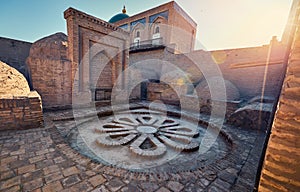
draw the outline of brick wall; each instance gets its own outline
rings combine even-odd
[[[40,126],[42,124],[43,120],[42,108],[40,95],[35,91],[30,91],[28,84],[26,80],[22,74],[15,69],[0,61],[0,130],[15,129],[35,128]]]
[[[220,71],[224,78],[234,84],[239,90],[241,98],[248,99],[261,95],[264,90],[264,96],[274,96],[279,94],[280,86],[280,81],[283,75],[283,60],[286,46],[274,39],[272,41],[272,47],[270,53],[270,60],[268,57],[270,45],[255,47],[236,49],[213,51],[209,52],[201,50],[194,51],[186,54],[174,54],[167,50],[170,48],[151,51],[136,52],[130,54],[130,64],[148,60],[155,59],[167,61],[177,66],[182,70],[186,72],[192,82],[196,83],[204,79],[204,77],[202,73],[205,72],[205,78],[215,76],[211,71]],[[265,85],[264,82],[264,77],[266,73]],[[267,61],[269,61],[267,66]]]
[[[185,17],[189,17],[175,2],[174,5],[173,5],[175,9],[171,12],[169,26],[172,27],[170,35],[170,43],[172,43],[176,44],[176,50],[177,50],[183,53],[187,53],[193,51],[194,49],[195,40],[197,27],[197,24],[191,21],[189,22],[187,21],[192,19],[188,19]]]
[[[300,1],[295,1],[293,9],[297,10],[296,21],[293,26],[299,26],[296,30],[290,55],[285,78],[274,121],[272,127],[272,131],[267,148],[260,180],[259,191],[270,191],[274,192],[279,191],[300,191],[300,26]]]
[[[220,115],[220,114],[223,115],[223,111],[225,105],[226,107],[225,117],[227,118],[231,115],[239,108],[240,104],[240,102],[238,101],[220,101],[214,100],[216,101],[200,99],[197,97],[190,95],[185,95],[181,97],[181,98],[184,103],[185,109],[188,110],[196,112],[199,112],[208,115],[210,115],[212,110],[212,106],[214,107],[214,111],[217,112],[213,115]],[[218,113],[218,111],[221,111],[221,113],[219,114]]]
[[[24,129],[35,128],[40,127],[43,123],[43,116],[41,98],[36,91],[31,91],[28,95],[20,97],[6,98],[0,98],[0,130],[17,129]]]
[[[156,100],[160,100],[168,102],[180,103],[179,102],[181,95],[185,94],[187,90],[186,91],[186,86],[180,86],[175,84],[157,83],[148,83],[147,86],[148,91],[147,94],[148,100],[152,101]]]
[[[33,83],[33,88],[38,91],[41,96],[43,103],[43,108],[65,107],[71,105],[72,98],[71,85],[71,63],[67,57],[67,36],[62,33],[56,33],[35,42],[32,46],[30,51],[30,55],[27,60],[28,65],[30,68],[31,75]]]
[[[163,12],[168,11],[168,19],[158,20],[152,21],[155,23],[160,23],[160,34],[163,39],[164,43],[168,45],[171,44],[177,44],[176,49],[180,52],[184,53],[189,52],[194,49],[195,40],[197,24],[193,20],[176,2],[172,1],[132,16],[114,23],[114,25],[119,26],[126,24],[128,24],[129,27],[131,22],[137,21],[145,18],[146,23],[150,23],[149,18],[151,16]],[[153,28],[146,24],[142,32],[141,41],[148,40],[152,39],[153,32]],[[131,43],[133,43],[133,38],[134,34],[131,34]],[[135,33],[135,30],[132,30],[131,33]]]
[[[0,37],[0,60],[4,62],[10,66],[13,67],[23,74],[27,80],[30,86],[31,86],[31,84],[30,77],[28,72],[28,68],[26,64],[26,59],[29,55],[29,51],[32,44],[33,43],[28,42],[11,39],[2,37]]]
[[[212,51],[211,54],[213,59],[219,66],[225,79],[231,81],[239,90],[242,98],[251,98],[262,94],[264,88],[264,96],[275,96],[279,94],[280,86],[280,81],[283,76],[283,60],[285,55],[285,51],[286,47],[275,39],[273,39],[269,45],[265,45],[260,47],[245,48],[239,49],[233,49],[217,51]],[[264,84],[264,77],[266,74],[265,85]],[[267,58],[270,52],[270,59]]]
[[[75,9],[69,8],[64,13],[64,17],[67,21],[68,39],[68,57],[71,62],[71,76],[73,99],[72,104],[80,105],[89,104],[92,100],[93,95],[92,90],[94,88],[111,88],[117,78],[121,75],[124,83],[126,78],[121,72],[127,67],[128,61],[128,54],[129,41],[128,43],[129,34],[113,25],[102,20]],[[95,63],[98,66],[95,68]]]

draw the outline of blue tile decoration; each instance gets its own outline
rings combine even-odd
[[[145,25],[146,23],[146,18],[142,18],[142,19],[137,20],[130,23],[130,28],[132,29],[136,24],[140,23]]]
[[[124,30],[128,30],[128,24],[124,24],[124,25],[119,26],[119,28],[122,28]]]
[[[167,11],[163,11],[165,12],[161,12],[150,16],[149,19],[149,23],[153,23],[153,22],[156,18],[160,16],[166,18],[164,19],[168,20],[168,16],[169,12]]]

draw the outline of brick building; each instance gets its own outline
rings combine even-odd
[[[194,48],[197,24],[176,2],[172,1],[167,3],[140,13],[129,17],[126,13],[125,6],[122,11],[123,12],[112,17],[109,22],[114,24],[119,27],[127,31],[130,31],[130,40],[131,48],[139,47],[144,46],[144,47],[164,45],[175,45],[175,49],[180,52],[186,53],[194,50]]]
[[[217,66],[222,74],[224,79],[229,81],[236,87],[242,99],[249,99],[260,95],[269,96],[278,95],[280,87],[280,80],[283,76],[283,59],[285,52],[285,44],[273,38],[269,45],[245,48],[212,51],[194,50],[195,39],[197,24],[176,2],[172,1],[129,17],[124,6],[122,12],[112,17],[109,23],[80,11],[75,10],[76,14],[88,21],[80,22],[69,18],[65,14],[68,24],[68,36],[60,35],[61,39],[56,41],[57,34],[37,41],[32,44],[28,43],[25,48],[19,49],[28,55],[22,57],[25,62],[27,56],[27,63],[22,64],[23,68],[30,68],[31,74],[27,76],[29,82],[33,81],[33,89],[38,91],[42,95],[43,105],[46,108],[71,106],[72,91],[85,95],[91,100],[109,100],[114,82],[122,70],[131,65],[148,60],[155,59],[160,61],[169,62],[178,67],[188,75],[191,82],[196,86],[200,83],[204,84],[205,78],[197,66],[210,63],[209,67]],[[164,83],[153,86],[149,85],[149,89],[142,89],[148,85],[143,84],[134,90],[133,97],[138,99],[143,98],[148,98],[168,100],[173,100],[179,97],[172,89],[166,89]],[[85,52],[101,38],[109,36],[122,36],[120,42],[104,42],[106,52],[97,55],[93,58],[85,59]],[[99,63],[108,63],[104,69],[102,76],[98,78]],[[3,47],[4,43],[0,47],[11,53],[16,53],[12,47]],[[157,75],[160,70],[153,71],[149,70],[150,76],[161,78]],[[17,57],[6,54],[8,64],[12,65],[11,58]],[[123,56],[123,52],[129,47],[129,56]],[[109,30],[102,30],[102,26],[108,26]],[[15,45],[19,41],[9,40]],[[87,31],[93,27],[94,32]],[[119,34],[130,34],[125,37]],[[267,60],[269,52],[271,57]],[[111,44],[115,44],[114,49]]]

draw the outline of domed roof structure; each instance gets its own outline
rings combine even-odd
[[[43,103],[43,107],[48,108],[63,106],[65,106],[69,104],[72,97],[70,94],[72,94],[71,89],[72,84],[71,79],[71,62],[68,56],[68,37],[63,33],[55,33],[55,34],[45,37],[33,43],[30,49],[30,53],[28,58],[26,62],[30,69],[33,88],[41,94]]]
[[[126,13],[126,9],[124,5],[122,12],[123,13],[120,13],[112,17],[109,21],[109,23],[114,23],[118,21],[122,20],[129,17]]]
[[[49,59],[58,59],[58,60],[64,57],[66,57],[66,54],[68,46],[68,36],[63,33],[59,32],[43,38],[33,43],[30,50],[30,54],[27,60],[29,60],[33,58],[37,58],[42,59],[40,58]]]
[[[3,97],[9,98],[15,96],[26,96],[30,93],[30,89],[27,81],[23,75],[15,69],[4,63],[5,62],[0,61],[0,97],[5,98]]]
[[[239,90],[231,81],[223,79],[224,78],[218,77],[212,77],[210,79],[209,77],[210,86],[205,79],[199,83],[196,89],[199,96],[200,97],[206,100],[208,99],[212,99],[211,92],[210,88],[211,89],[223,91],[224,88],[226,89],[226,96],[224,99],[222,96],[223,94],[218,95],[214,95],[214,99],[217,100],[236,101],[240,99],[240,95]],[[225,87],[222,87],[223,84]]]

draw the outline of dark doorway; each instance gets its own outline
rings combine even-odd
[[[141,100],[147,100],[147,82],[142,82],[141,85]]]

